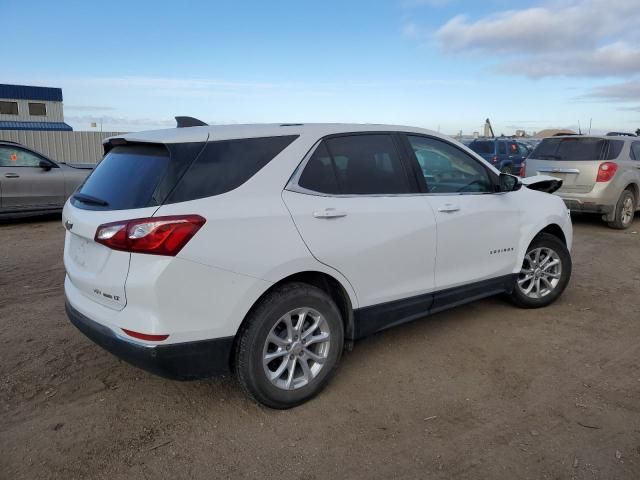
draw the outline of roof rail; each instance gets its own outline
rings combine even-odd
[[[175,119],[177,123],[177,128],[182,128],[200,126],[208,126],[208,124],[200,120],[193,117],[187,116],[176,116]]]

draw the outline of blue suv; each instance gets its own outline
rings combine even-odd
[[[530,153],[529,148],[524,144],[509,138],[498,138],[494,139],[478,139],[471,142],[468,147],[481,156],[502,172],[519,175],[521,169],[521,165]]]

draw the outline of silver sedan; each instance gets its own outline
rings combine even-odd
[[[61,211],[67,199],[85,179],[95,166],[94,164],[76,164],[56,162],[20,144],[0,140],[0,219],[27,216]]]

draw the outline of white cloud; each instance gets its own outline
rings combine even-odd
[[[570,54],[564,53],[552,53],[530,56],[524,59],[509,61],[503,64],[499,69],[508,73],[521,74],[536,78],[561,75],[570,76],[625,76],[640,72],[640,47],[631,46],[623,42],[617,42],[596,48],[590,51],[575,51]]]
[[[626,102],[629,101],[640,101],[640,79],[635,79],[629,81],[598,87],[591,91],[591,92],[588,96],[605,100]]]
[[[557,76],[623,76],[640,72],[640,31],[637,27],[640,23],[640,8],[636,2],[627,0],[553,0],[540,6],[517,10],[504,11],[473,20],[465,16],[457,16],[449,20],[434,33],[435,41],[445,53],[463,53],[478,52],[500,58],[499,70],[534,77]],[[410,24],[410,33],[417,37],[420,30],[417,24]]]

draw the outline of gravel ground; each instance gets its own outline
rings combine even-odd
[[[58,217],[0,224],[0,479],[72,478],[115,479],[146,478],[287,478],[578,479],[640,479],[640,216],[629,231],[612,231],[595,219],[579,218],[575,220],[574,275],[564,296],[552,306],[535,312],[516,309],[500,298],[485,300],[381,333],[359,343],[344,357],[337,377],[317,399],[291,411],[271,411],[244,399],[232,377],[190,382],[168,381],[128,366],[90,342],[67,321],[63,305],[63,230]]]

